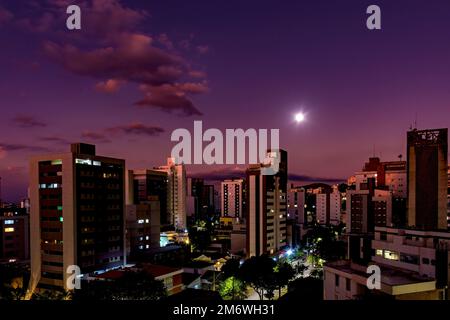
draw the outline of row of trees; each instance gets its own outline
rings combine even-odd
[[[298,273],[287,260],[283,260],[276,262],[266,255],[256,257],[252,257],[248,259],[241,265],[238,259],[231,259],[221,268],[225,279],[220,285],[220,293],[224,299],[238,300],[247,298],[246,289],[248,284],[258,295],[261,301],[265,298],[269,299],[273,299],[277,289],[280,297],[282,288],[288,285],[289,281],[295,278]]]
[[[42,290],[33,294],[31,300],[63,300],[86,301],[113,300],[158,300],[166,296],[166,290],[162,281],[155,280],[154,277],[145,272],[138,272],[126,271],[121,278],[113,280],[101,280],[83,281],[80,289],[66,292],[55,290]],[[11,279],[0,273],[0,279],[3,285],[0,288],[0,300],[21,300],[25,299],[27,283],[19,285],[11,284]]]

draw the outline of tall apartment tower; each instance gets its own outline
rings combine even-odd
[[[447,174],[448,166],[447,156],[448,148],[448,129],[416,130],[416,129],[407,133],[407,143],[408,195],[408,226],[424,230],[447,230],[447,198],[448,178]]]
[[[287,244],[287,229],[286,225],[287,211],[287,152],[283,150],[276,151],[268,151],[268,157],[276,157],[280,160],[278,173],[274,175],[261,175],[262,165],[257,165],[251,166],[247,171],[247,208],[248,212],[247,217],[247,255],[252,256],[256,256],[268,253],[272,254]]]
[[[221,216],[227,217],[238,218],[243,218],[243,199],[244,191],[243,193],[244,183],[244,179],[236,179],[234,180],[226,180],[221,183]]]
[[[44,289],[67,289],[67,279],[71,274],[66,273],[68,267],[74,265],[79,266],[82,274],[111,269],[125,264],[125,229],[124,224],[125,208],[124,203],[125,161],[96,155],[95,146],[86,144],[71,144],[71,152],[33,157],[30,161],[30,181],[31,267],[30,292],[34,291],[36,287]]]
[[[167,213],[168,181],[168,173],[155,170],[144,169],[142,170],[128,170],[127,174],[126,203],[129,204],[139,204],[146,203],[150,200],[155,201],[156,197],[159,202],[160,214],[159,220],[162,225],[170,223]]]
[[[167,175],[167,212],[170,224],[174,225],[176,229],[186,229],[187,223],[186,211],[187,207],[186,201],[187,195],[187,182],[185,164],[176,164],[175,158],[168,158],[166,166],[162,166],[155,168],[156,171],[165,172]]]
[[[332,188],[328,189],[323,192],[316,194],[316,216],[318,224],[327,225],[339,225],[341,217],[341,195],[336,186]]]

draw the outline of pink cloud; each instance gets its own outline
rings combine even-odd
[[[209,52],[209,46],[205,45],[201,45],[196,47],[198,53],[203,54],[205,54]]]
[[[124,82],[125,81],[122,81],[114,79],[108,79],[110,80],[100,82],[96,84],[95,89],[100,92],[109,93],[114,93],[118,91]]]

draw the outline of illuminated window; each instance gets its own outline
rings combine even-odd
[[[15,229],[12,227],[7,227],[9,228],[5,228],[4,231],[5,233],[14,232]]]
[[[89,159],[77,159],[75,160],[76,164],[79,164],[92,165],[92,161]]]
[[[172,277],[168,277],[164,279],[164,285],[166,289],[169,289],[173,287],[173,279]]]
[[[149,223],[149,219],[147,219],[146,218],[145,223]]]
[[[63,222],[63,217],[60,217],[59,220],[61,222]]]
[[[60,211],[64,210],[63,209],[63,206],[57,206],[57,210]]]
[[[383,250],[379,249],[376,250],[376,255],[379,256],[383,256]]]
[[[397,252],[391,251],[389,250],[385,250],[384,253],[384,258],[390,260],[394,260],[398,261],[399,260],[399,256]]]
[[[138,222],[139,224],[143,224],[144,222],[144,220],[143,219],[139,219]]]
[[[58,159],[51,161],[51,164],[54,165],[61,165],[62,164],[62,160],[61,159]]]
[[[96,166],[101,166],[101,162],[99,161],[93,161],[93,165]]]
[[[10,225],[14,224],[14,220],[5,220],[4,224],[6,225]]]

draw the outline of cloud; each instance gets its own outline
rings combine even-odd
[[[104,134],[91,131],[84,131],[81,136],[84,139],[95,142],[104,143],[109,143],[111,142]]]
[[[197,52],[201,54],[205,54],[209,52],[209,46],[205,45],[201,45],[196,47]]]
[[[19,115],[12,119],[14,123],[20,127],[25,128],[41,127],[45,127],[48,125],[47,124],[41,121],[37,120],[34,116],[26,115]]]
[[[100,92],[109,93],[114,93],[118,91],[124,82],[124,81],[112,79],[108,79],[110,80],[100,82],[96,84],[95,89]]]
[[[175,48],[174,44],[165,33],[160,34],[155,37],[140,29],[141,22],[150,15],[145,11],[127,8],[117,0],[95,0],[91,1],[79,1],[83,14],[82,31],[51,37],[43,45],[43,51],[50,59],[72,73],[97,79],[96,90],[101,92],[112,93],[117,92],[123,83],[134,83],[139,87],[145,87],[144,97],[133,105],[158,109],[170,113],[176,112],[184,116],[198,115],[202,114],[194,104],[191,95],[205,93],[206,82],[197,85],[198,89],[192,88],[192,79],[206,79],[206,73],[190,69],[191,63],[179,54]],[[50,15],[61,11],[69,2],[65,0],[46,0],[51,9],[45,19],[43,13],[40,17],[42,21],[38,24],[46,29],[51,20]],[[208,46],[196,46],[200,53],[208,51]],[[195,47],[190,39],[187,45]]]
[[[190,83],[173,84],[169,84],[158,86],[141,86],[141,90],[145,93],[145,98],[135,103],[138,106],[142,107],[159,109],[165,112],[172,113],[178,112],[182,115],[189,116],[196,115],[200,116],[202,114],[194,105],[188,97],[192,94],[198,94],[206,92],[208,89],[206,83]]]
[[[4,152],[25,151],[48,152],[49,150],[48,148],[39,146],[31,145],[16,144],[0,143],[0,149]]]
[[[2,159],[6,157],[7,155],[7,153],[5,149],[1,146],[0,147],[0,159]]]
[[[172,41],[169,38],[167,34],[163,33],[164,34],[159,35],[157,39],[164,47],[170,50],[172,50],[174,49],[174,45]]]
[[[147,126],[141,123],[133,123],[133,124],[117,126],[106,129],[106,132],[108,132],[112,134],[128,134],[137,135],[156,136],[166,131],[162,128],[157,126]]]
[[[8,23],[14,18],[14,15],[8,10],[6,8],[0,7],[0,25]]]
[[[39,140],[46,142],[50,142],[59,144],[68,145],[72,143],[72,142],[66,139],[56,136],[43,136],[45,137],[40,137]]]

